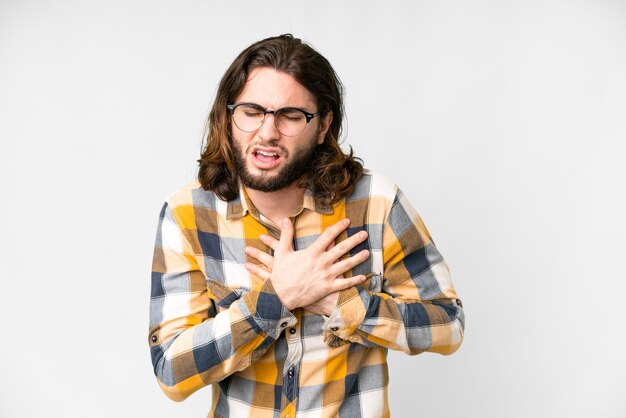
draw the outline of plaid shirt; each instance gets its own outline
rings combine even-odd
[[[338,304],[329,318],[299,308],[290,312],[282,304],[270,282],[251,274],[245,268],[247,258],[243,247],[253,246],[267,252],[272,251],[259,240],[261,233],[279,237],[280,231],[257,211],[242,187],[238,199],[227,202],[204,190],[196,181],[169,197],[160,214],[153,263],[149,340],[154,370],[160,387],[172,400],[182,400],[200,388],[213,383],[213,402],[209,417],[388,417],[389,412],[387,396],[388,372],[386,361],[387,348],[415,354],[427,351],[450,355],[463,340],[464,314],[449,276],[448,268],[418,215],[398,187],[382,177],[366,171],[351,195],[331,207],[320,203],[307,191],[302,206],[292,218],[295,227],[294,250],[306,248],[329,226],[346,217],[351,219],[350,227],[337,238],[336,243],[364,229],[369,233],[368,239],[350,252],[355,254],[365,248],[370,249],[370,258],[345,275],[369,274],[368,280],[361,285],[340,292]]]

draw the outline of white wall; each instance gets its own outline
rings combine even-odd
[[[622,1],[353,1],[281,2],[0,0],[0,184],[3,196],[0,220],[0,375],[0,417],[206,416],[210,394],[205,388],[181,404],[170,402],[159,390],[152,374],[147,343],[149,279],[153,241],[160,204],[167,195],[194,177],[203,123],[220,77],[241,49],[263,37],[291,31],[328,57],[347,86],[347,140],[370,168],[397,180],[420,212],[450,265],[467,313],[466,342],[454,356],[391,354],[391,405],[393,416],[472,417],[625,417],[626,358],[624,354],[624,275],[626,121],[626,3]]]

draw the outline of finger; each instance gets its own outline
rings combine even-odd
[[[350,288],[359,285],[366,280],[366,275],[358,275],[352,277],[339,279],[335,279],[330,288],[335,292],[336,292]]]
[[[335,240],[331,241],[329,245],[326,248],[326,252],[330,251],[334,246],[335,248],[335,241],[333,241]]]
[[[247,270],[251,273],[256,275],[264,279],[270,279],[270,273],[266,270],[255,264],[247,262],[245,266]]]
[[[279,241],[273,237],[269,235],[265,234],[261,234],[263,235],[260,235],[260,239],[262,242],[273,250],[275,251],[277,250]]]
[[[358,245],[367,239],[368,235],[366,231],[361,231],[344,240],[326,253],[331,257],[333,261],[338,259]]]
[[[333,277],[337,277],[353,268],[363,262],[368,258],[370,254],[368,250],[363,250],[355,255],[344,260],[337,262],[332,266],[330,271]]]
[[[293,226],[289,218],[284,218],[282,222],[281,229],[281,234],[277,250],[288,251],[293,250]]]
[[[350,223],[350,220],[346,218],[326,228],[325,230],[311,246],[321,251],[327,248],[335,239],[338,236],[347,228]]]
[[[270,269],[272,268],[273,264],[274,257],[269,254],[254,247],[249,246],[245,248],[245,253],[249,256],[254,258],[258,260]]]

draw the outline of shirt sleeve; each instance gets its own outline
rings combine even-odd
[[[160,215],[154,252],[151,289],[149,342],[154,371],[161,389],[173,400],[180,401],[202,387],[222,380],[233,373],[244,369],[263,355],[286,327],[297,323],[294,315],[285,308],[276,294],[270,281],[265,281],[244,294],[238,294],[220,283],[207,279],[198,264],[198,260],[182,231],[170,206],[166,202]]]
[[[383,227],[383,273],[375,273],[363,284],[340,292],[337,306],[325,324],[323,329],[342,339],[368,346],[380,346],[413,354],[429,351],[444,354],[451,354],[462,344],[465,320],[461,302],[452,284],[448,267],[419,216],[400,189],[396,189],[396,194]]]

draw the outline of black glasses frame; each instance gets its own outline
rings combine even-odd
[[[240,106],[245,105],[253,107],[257,109],[263,113],[263,119],[261,123],[258,128],[252,131],[243,131],[246,132],[253,132],[257,130],[261,127],[265,120],[266,115],[269,114],[276,116],[276,113],[283,111],[298,111],[304,114],[307,124],[314,118],[320,115],[320,111],[313,113],[308,112],[300,108],[294,107],[284,107],[279,109],[273,110],[269,110],[255,103],[245,102],[240,103],[227,105],[227,108],[231,116],[233,115],[236,108]]]

